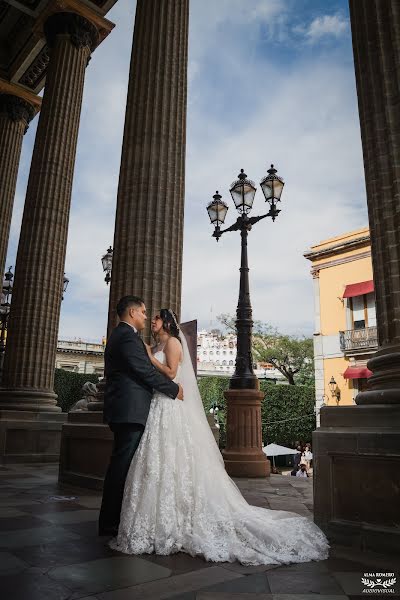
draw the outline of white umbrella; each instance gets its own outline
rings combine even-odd
[[[285,447],[274,443],[272,443],[262,448],[264,452],[268,457],[273,457],[273,466],[275,466],[274,458],[275,456],[290,455],[294,455],[300,453],[299,451],[294,449]]]

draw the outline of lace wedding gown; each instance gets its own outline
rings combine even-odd
[[[118,536],[109,542],[112,548],[128,554],[156,553],[166,555],[181,551],[193,555],[201,555],[208,561],[239,561],[246,565],[298,563],[313,560],[322,560],[328,557],[328,543],[322,531],[309,519],[293,513],[250,506],[225,471],[223,461],[205,416],[193,370],[188,355],[187,344],[183,337],[184,363],[179,368],[175,380],[183,384],[185,401],[174,400],[159,393],[154,394],[145,430],[127,475]],[[154,355],[160,362],[164,362],[165,356],[161,350]]]

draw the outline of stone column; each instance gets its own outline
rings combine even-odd
[[[20,97],[2,93],[0,97],[0,271],[1,281],[5,269],[5,265],[16,185],[23,137],[28,128],[29,123],[35,114],[34,106]]]
[[[184,198],[187,76],[188,28],[189,0],[138,0],[137,4],[130,72],[118,193],[110,296],[109,333],[116,324],[115,306],[120,297],[127,294],[143,296],[149,315],[163,307],[170,307],[180,314]]]
[[[53,390],[55,361],[71,194],[85,71],[91,50],[98,42],[98,32],[95,26],[82,16],[72,13],[56,13],[48,18],[44,26],[47,42],[52,50],[33,154],[27,191],[16,264],[15,279],[4,366],[2,386],[0,390],[0,408],[51,412],[60,410],[56,405],[56,396]]]
[[[379,352],[367,363],[374,375],[369,379],[368,390],[359,394],[353,406],[323,407],[320,412],[321,426],[313,435],[314,475],[314,519],[329,536],[331,543],[360,550],[393,555],[400,555],[400,492],[398,468],[400,461],[400,237],[398,222],[400,211],[400,115],[399,111],[400,63],[400,6],[397,0],[350,0],[350,8],[357,89],[364,160],[377,306],[377,323],[379,339]]]
[[[350,0],[350,9],[357,90],[364,162],[377,310],[377,319],[379,350],[368,362],[368,367],[373,373],[368,383],[368,390],[359,394],[356,399],[357,404],[385,404],[400,403],[400,228],[397,220],[400,214],[400,94],[400,6],[397,0]]]

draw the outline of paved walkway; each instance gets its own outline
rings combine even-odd
[[[166,557],[145,555],[140,557],[126,556],[110,550],[103,539],[97,538],[97,522],[100,493],[57,486],[57,465],[37,465],[17,465],[0,467],[0,597],[4,600],[152,600],[168,598],[175,600],[227,600],[232,599],[307,600],[321,594],[324,600],[344,600],[348,597],[355,599],[360,592],[360,579],[365,570],[390,569],[392,557],[355,557],[341,556],[340,549],[335,549],[329,559],[323,562],[279,567],[244,567],[239,564],[211,563],[182,554]],[[275,475],[266,480],[236,480],[246,498],[251,504],[277,509],[289,510],[312,518],[312,481],[281,475]]]

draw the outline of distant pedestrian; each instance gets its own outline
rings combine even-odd
[[[294,455],[294,462],[293,460],[294,467],[298,467],[300,463],[302,455],[302,449],[300,445],[298,445],[296,449],[297,449],[298,453]]]
[[[313,459],[313,455],[311,449],[311,444],[307,443],[305,447],[301,461],[302,463],[306,465],[308,471],[311,467],[312,459]]]
[[[305,478],[309,477],[306,466],[305,464],[301,464],[299,469],[296,474],[296,477],[300,477]]]
[[[304,453],[304,458],[307,469],[308,471],[311,467],[311,463],[313,458],[313,455],[311,451],[310,450],[306,450]]]

